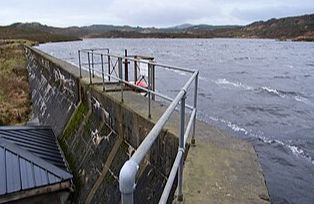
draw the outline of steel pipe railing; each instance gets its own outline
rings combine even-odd
[[[154,97],[157,96],[166,100],[170,102],[174,99],[161,93],[153,90],[155,90],[155,88],[149,89],[147,89],[143,87],[138,86],[125,80],[118,78],[113,75],[109,73],[108,74],[104,74],[104,76],[108,77],[109,82],[111,77],[117,81],[122,80],[123,83],[133,87],[140,90],[148,93],[150,92],[152,96],[152,97],[154,101]],[[186,107],[191,110],[195,109],[194,108],[193,106],[186,104]],[[103,63],[108,65],[108,73],[110,69],[110,63],[107,62],[106,64],[105,62]],[[154,66],[152,66],[152,75],[154,75]],[[99,75],[102,75],[102,73],[95,70],[95,73],[99,73]],[[108,61],[110,61],[110,56],[108,56]],[[152,84],[152,86],[155,86],[155,84]],[[152,76],[153,78],[156,76]],[[103,56],[105,55],[103,54],[102,54]],[[86,64],[88,64],[87,62]],[[154,79],[153,81],[155,81]]]
[[[95,65],[97,65],[108,64],[104,62],[105,63],[97,62],[92,63]],[[82,66],[87,66],[89,64],[87,63],[81,63]],[[102,53],[101,55],[103,55]]]
[[[88,51],[87,55],[88,53],[88,64],[89,74],[90,80],[90,84],[92,84],[91,70],[90,59],[90,55]]]
[[[167,203],[170,192],[171,192],[172,186],[176,176],[176,172],[177,172],[180,166],[182,161],[183,161],[183,157],[185,152],[185,148],[179,148],[178,152],[175,159],[174,163],[172,167],[167,181],[161,197],[159,201],[159,204],[163,204]],[[186,130],[184,134],[184,142],[183,144],[185,145],[187,141],[187,139],[191,130],[191,129],[193,122],[196,118],[196,108],[192,113],[188,124]],[[180,200],[179,196],[180,194],[179,192],[178,199]],[[182,184],[181,187],[182,189]]]
[[[81,52],[82,51],[78,50],[78,56],[79,64],[79,68],[80,78],[82,78],[82,73],[81,60]]]
[[[184,154],[185,150],[184,136],[185,132],[185,108],[186,90],[185,93],[181,99],[180,118],[180,127],[179,146],[179,151],[183,151]],[[183,201],[183,161],[184,163],[183,158],[182,156],[180,162],[178,169],[178,201]]]
[[[191,131],[192,125],[196,123],[193,122],[196,120],[196,109],[194,109],[191,114],[190,119],[187,125],[184,137],[184,143],[186,143],[189,135]]]
[[[195,77],[194,94],[194,103],[193,107],[195,111],[195,116],[193,117],[196,117],[197,111],[197,102],[198,86],[198,80],[199,72],[197,72],[197,75]],[[193,130],[191,142],[192,145],[195,145],[195,135],[196,123],[196,119],[194,119],[193,124]]]
[[[139,164],[142,160],[152,145],[166,123],[169,119],[171,115],[174,111],[176,107],[181,99],[185,94],[185,91],[181,90],[174,100],[167,109],[149,133],[145,138],[144,140],[140,145],[131,158],[131,160],[133,160],[137,163]]]
[[[164,188],[164,190],[159,201],[159,204],[163,204],[167,203],[169,197],[174,181],[177,174],[177,169],[178,171],[179,166],[181,163],[181,159],[182,159],[184,155],[184,151],[179,149],[179,150],[176,156],[173,166],[171,170],[166,184]]]
[[[101,54],[101,61],[102,75],[103,89],[104,92],[105,90],[105,83],[104,70],[103,54]]]
[[[109,50],[108,48],[108,53],[106,53],[92,52],[95,54],[99,54],[97,55],[104,54],[105,56],[109,56],[115,58],[122,58],[122,60],[126,60],[129,61],[142,63],[146,64],[151,63],[149,64],[154,65],[157,67],[164,68],[172,70],[180,71],[189,73],[193,73],[197,71],[198,70],[184,68],[177,66],[169,65],[158,63],[152,62],[148,62],[139,58],[134,58],[126,56],[122,56],[111,54],[109,54]],[[82,54],[82,52],[86,53],[90,52],[96,49],[82,49],[84,50],[80,50]]]
[[[98,71],[94,69],[94,65],[99,64],[101,65],[101,73],[103,90],[105,91],[105,76],[108,77],[109,83],[111,79],[116,80],[121,89],[121,102],[123,102],[124,86],[126,85],[137,89],[146,92],[148,96],[148,117],[151,118],[151,98],[157,96],[171,102],[168,107],[128,161],[122,166],[119,177],[119,187],[121,194],[121,200],[123,204],[128,203],[133,203],[133,194],[136,186],[135,181],[140,164],[160,134],[165,125],[168,121],[178,105],[180,105],[180,126],[179,145],[177,154],[161,197],[159,203],[166,203],[169,197],[175,178],[178,172],[178,195],[177,197],[179,201],[183,200],[183,164],[186,142],[192,130],[192,144],[195,144],[195,128],[197,109],[197,100],[198,78],[199,73],[198,70],[191,70],[179,67],[166,65],[125,56],[120,56],[109,54],[109,49],[85,49],[78,52],[79,58],[80,78],[81,76],[81,69],[87,64],[90,78],[90,84],[92,84],[92,73],[97,75]],[[160,68],[190,73],[192,74],[176,96],[175,99],[155,91],[155,68]],[[124,80],[123,75],[123,61],[130,62],[134,62],[134,76],[136,81],[137,63],[148,64],[148,88],[138,86],[134,83]],[[186,104],[186,100],[187,92],[193,81],[195,82],[194,87],[194,102],[193,106]],[[185,126],[185,107],[192,111],[186,127]],[[81,58],[82,53],[87,54],[88,63],[82,63]],[[101,63],[94,63],[94,56],[100,55]],[[107,65],[108,73],[105,73],[104,65]],[[113,57],[118,60],[112,65],[112,62]],[[107,58],[107,62],[104,62],[104,57]],[[114,70],[118,67],[118,73]],[[118,75],[112,75],[113,71]],[[105,53],[98,51],[106,51]]]

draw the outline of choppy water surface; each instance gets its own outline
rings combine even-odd
[[[267,184],[273,203],[314,203],[314,50],[314,43],[298,42],[281,42],[270,40],[217,39],[91,39],[80,42],[52,43],[40,45],[39,48],[55,56],[77,64],[77,50],[82,48],[99,47],[109,47],[113,53],[122,54],[126,47],[130,54],[141,54],[154,56],[157,62],[165,63],[200,70],[199,93],[198,98],[199,118],[209,123],[224,129],[234,135],[248,140],[254,144],[264,171]],[[175,73],[170,74],[165,71],[157,72],[157,90],[172,96],[179,90],[179,86],[186,80],[186,76]]]

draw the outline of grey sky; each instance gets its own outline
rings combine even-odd
[[[158,0],[156,1],[144,0],[69,0],[1,0],[0,5],[0,25],[7,25],[16,22],[39,22],[50,25],[63,27],[75,25],[107,24],[141,26],[149,26],[164,27],[186,23],[199,24],[203,23],[216,25],[221,24],[247,24],[257,20],[266,20],[270,18],[300,15],[314,13],[314,0]]]

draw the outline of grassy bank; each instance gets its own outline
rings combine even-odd
[[[29,90],[28,80],[28,76],[26,68],[26,60],[23,45],[26,44],[30,45],[31,43],[29,41],[19,40],[0,40],[0,125],[6,125],[19,124],[27,121],[31,110],[31,104]]]

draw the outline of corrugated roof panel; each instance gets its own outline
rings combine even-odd
[[[62,181],[61,180],[61,179],[57,177],[52,174],[48,173],[49,184],[50,183],[54,183]]]
[[[40,133],[37,129],[31,129],[25,130],[21,129],[20,131],[22,134],[26,134],[30,136],[32,136],[36,138],[37,138],[39,134],[41,139],[42,137],[42,140],[51,141],[51,139],[49,135],[51,135],[51,133],[49,129],[41,129]]]
[[[52,149],[47,148],[47,150],[44,146],[36,145],[36,143],[31,143],[18,140],[13,140],[15,141],[10,140],[8,137],[4,136],[3,138],[9,141],[11,141],[20,146],[24,148],[29,151],[34,152],[36,152],[38,154],[43,154],[52,153],[50,154],[55,155],[59,153],[60,152],[56,149],[50,150]]]
[[[73,176],[69,173],[65,165],[63,156],[60,151],[55,137],[51,129],[47,127],[0,127],[0,195],[4,195],[6,194],[34,188],[57,183],[67,180],[72,179]]]
[[[11,151],[6,151],[6,164],[7,172],[6,170],[7,182],[7,191],[8,193],[18,191],[21,189],[20,173],[19,168],[19,164],[18,157],[16,154],[9,152]]]
[[[61,169],[67,170],[62,156],[58,147],[56,138],[51,128],[47,127],[41,127],[35,126],[33,127],[29,126],[24,127],[0,127],[0,137],[12,142],[23,148],[28,151],[58,167],[63,168]]]
[[[42,143],[35,141],[28,140],[30,139],[28,138],[22,139],[16,136],[12,135],[3,135],[4,138],[8,140],[11,140],[13,142],[23,144],[26,146],[32,147],[31,148],[35,146],[36,147],[44,148],[45,146],[47,150],[54,152],[58,152],[58,149],[56,147],[52,148],[50,147],[46,147],[47,146],[51,145],[53,143]]]
[[[58,148],[55,146],[51,146],[51,144],[55,144],[55,140],[54,135],[51,137],[54,137],[49,140],[51,141],[46,141],[41,139],[41,135],[39,134],[38,133],[37,138],[35,137],[29,137],[29,135],[22,133],[19,131],[9,131],[7,132],[1,132],[1,135],[7,139],[7,140],[11,140],[15,142],[19,142],[31,145],[36,145],[41,147],[45,147],[50,150],[54,151],[58,151]]]
[[[20,138],[26,140],[25,135],[27,135],[27,139],[28,137],[30,141],[32,141],[40,139],[39,142],[52,143],[54,138],[49,138],[49,135],[51,134],[45,135],[49,132],[41,130],[36,134],[31,133],[30,131],[22,130],[9,130],[11,131],[3,132],[2,133],[2,134],[6,134],[7,136],[11,136],[16,137],[20,136]]]
[[[34,177],[32,169],[32,164],[28,161],[24,159],[20,158],[20,165],[21,175],[22,185],[22,189],[26,189],[31,188],[36,185],[35,184]]]
[[[48,177],[46,171],[39,167],[35,165],[34,168],[34,173],[36,186],[38,186],[47,185],[48,183]]]
[[[5,166],[6,168],[5,161],[5,149],[2,147],[0,147],[0,195],[6,193],[6,170]]]

